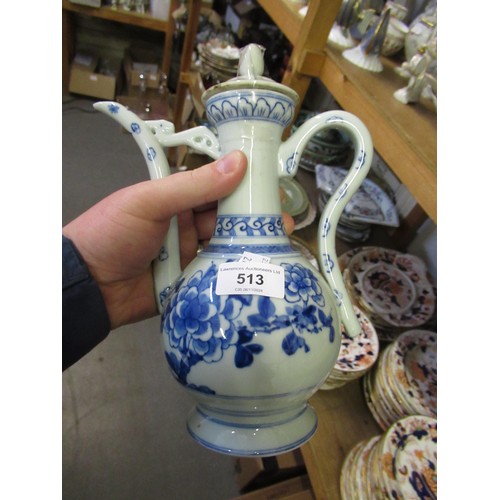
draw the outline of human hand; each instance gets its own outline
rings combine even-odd
[[[211,236],[215,222],[217,200],[231,193],[243,178],[247,165],[246,156],[239,151],[234,151],[214,162],[194,170],[177,173],[162,179],[144,182],[119,190],[95,205],[63,228],[63,234],[73,241],[81,254],[103,295],[112,329],[153,316],[157,313],[153,282],[152,262],[157,256],[169,227],[170,219],[177,214],[178,218],[181,267],[185,267],[196,255],[200,242],[207,242]],[[284,224],[287,232],[293,232],[293,219],[284,213]]]

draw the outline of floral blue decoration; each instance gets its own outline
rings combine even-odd
[[[132,133],[139,134],[141,132],[141,128],[139,124],[135,122],[133,122],[130,127],[132,132]]]
[[[188,385],[187,377],[192,367],[200,362],[211,363],[219,362],[230,347],[234,347],[234,364],[239,370],[252,365],[254,358],[263,352],[264,346],[254,341],[256,333],[270,334],[278,330],[285,330],[286,334],[282,342],[282,351],[290,357],[302,348],[306,354],[311,350],[306,341],[308,336],[328,332],[328,340],[333,344],[335,337],[332,315],[324,312],[325,299],[317,277],[307,268],[300,264],[281,263],[285,273],[285,288],[286,314],[279,314],[273,299],[265,296],[239,295],[219,296],[214,293],[218,267],[213,261],[205,272],[198,270],[189,279],[181,278],[172,291],[162,316],[163,331],[172,350],[166,354],[169,365],[181,383]],[[210,391],[212,389],[191,386],[197,390]]]
[[[108,105],[108,109],[112,114],[116,114],[118,113],[120,108],[119,107],[118,105],[112,103]]]

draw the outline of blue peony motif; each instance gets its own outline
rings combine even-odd
[[[230,329],[222,335],[221,320],[224,316],[219,314],[220,297],[213,293],[214,283],[217,267],[213,264],[205,275],[201,270],[195,273],[187,282],[179,281],[164,312],[164,327],[168,333],[170,346],[178,350],[187,368],[202,360],[206,362],[215,362],[221,359],[223,349],[227,348],[231,341],[228,337],[231,333]],[[233,312],[227,312],[228,316],[234,316],[234,311],[238,308],[233,307]],[[175,369],[176,374],[179,369]]]
[[[293,303],[300,301],[306,302],[310,299],[321,307],[325,305],[325,303],[322,290],[316,277],[306,268],[300,264],[290,264],[286,263],[281,266],[285,268],[285,296],[287,301]]]
[[[317,279],[310,270],[299,264],[282,263],[285,270],[285,300],[290,305],[285,308],[286,314],[278,314],[273,299],[264,296],[242,295],[219,296],[214,293],[217,273],[217,267],[213,262],[205,273],[200,270],[188,279],[179,280],[169,298],[162,320],[164,332],[173,351],[165,354],[169,365],[181,383],[204,392],[212,392],[209,387],[198,387],[188,384],[187,378],[191,368],[199,362],[214,363],[221,360],[226,350],[233,347],[235,367],[242,369],[253,364],[255,357],[263,352],[264,347],[254,341],[256,333],[270,334],[278,329],[287,332],[282,344],[283,352],[290,356],[303,347],[305,353],[311,351],[306,341],[307,336],[322,333],[326,328],[329,341],[333,343],[335,336],[332,316],[325,314],[322,308],[325,304],[321,288]]]

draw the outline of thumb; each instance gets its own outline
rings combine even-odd
[[[247,164],[246,156],[239,149],[227,154],[215,161],[193,170],[176,173],[168,177],[144,183],[139,186],[145,191],[140,198],[144,202],[137,209],[142,211],[141,216],[153,220],[165,220],[178,213],[213,202],[231,193],[241,181],[245,175]]]

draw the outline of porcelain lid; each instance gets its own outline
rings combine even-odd
[[[264,68],[264,55],[265,48],[257,44],[249,44],[241,49],[237,76],[229,80],[213,86],[204,92],[202,96],[202,100],[204,104],[213,96],[222,92],[246,89],[247,90],[268,90],[281,93],[292,99],[297,104],[299,97],[294,90],[271,79],[263,76]]]

